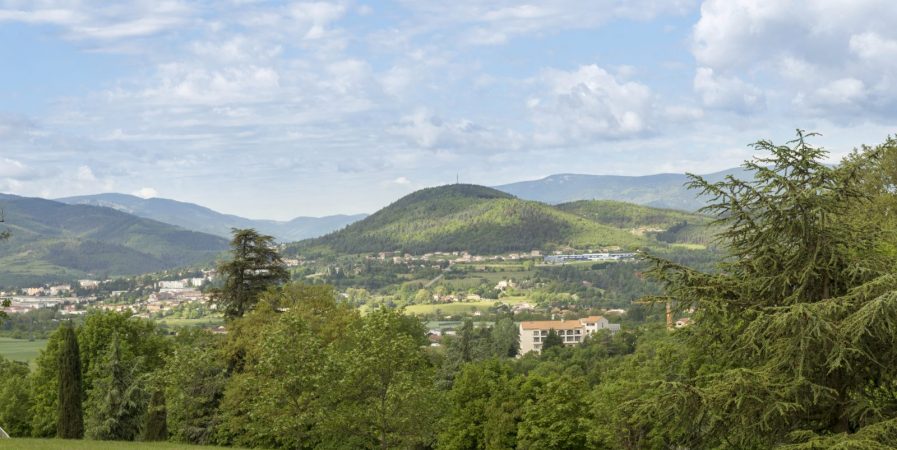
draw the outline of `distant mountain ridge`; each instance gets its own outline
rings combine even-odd
[[[188,230],[168,224],[135,216],[114,209],[89,205],[71,205],[46,199],[0,194],[0,206],[4,211],[4,228],[12,232],[11,239],[0,243],[0,285],[30,285],[53,281],[68,281],[77,278],[140,274],[195,264],[207,264],[228,248],[228,241],[218,236]]]
[[[308,254],[321,253],[371,253],[383,251],[402,251],[418,254],[435,251],[467,251],[480,254],[487,254],[514,251],[543,250],[567,248],[597,248],[616,246],[633,249],[658,243],[621,228],[603,224],[543,203],[519,199],[509,194],[484,186],[457,184],[419,190],[402,198],[366,218],[334,233],[290,245],[287,252]]]
[[[522,199],[532,200],[552,204],[557,204],[582,200],[612,200],[649,206],[659,208],[667,208],[688,211],[695,211],[707,204],[698,196],[699,192],[689,189],[684,185],[691,180],[684,174],[666,173],[642,176],[563,174],[552,175],[538,180],[525,181],[496,186],[495,189],[511,194]],[[742,176],[746,173],[743,168],[734,168],[702,176],[710,182],[722,181],[727,175]]]
[[[181,227],[190,230],[212,234],[226,238],[230,236],[232,228],[253,228],[262,233],[274,236],[279,241],[284,242],[297,241],[323,235],[342,228],[366,217],[366,214],[346,215],[337,215],[322,217],[298,217],[289,221],[255,220],[217,212],[209,208],[191,203],[159,198],[146,199],[131,195],[115,193],[67,197],[56,200],[70,204],[83,204],[107,207],[138,216]]]

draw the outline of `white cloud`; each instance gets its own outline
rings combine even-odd
[[[517,148],[520,144],[520,136],[514,131],[497,129],[492,127],[484,126],[467,119],[447,120],[425,108],[419,108],[415,111],[401,118],[398,124],[388,130],[394,135],[404,137],[408,142],[417,147],[428,149],[452,149],[468,152],[476,152],[486,150],[503,149],[507,150]]]
[[[32,173],[31,169],[20,161],[8,158],[0,158],[0,178],[20,179],[25,177]]]
[[[652,110],[654,106],[654,95],[648,86],[632,81],[622,82],[597,65],[587,65],[570,72],[553,69],[544,70],[537,80],[544,88],[544,92],[528,101],[535,130],[534,140],[541,145],[573,145],[591,142],[596,140],[629,138],[643,136],[653,131]]]
[[[132,196],[133,195],[146,199],[153,198],[158,196],[158,192],[156,189],[149,187],[144,187],[136,191],[132,192]]]
[[[80,165],[77,170],[76,179],[81,182],[93,182],[98,181],[92,170],[89,166],[85,165]]]
[[[713,68],[699,67],[696,73],[693,84],[695,92],[700,96],[704,105],[711,108],[731,110],[740,113],[746,113],[759,111],[765,109],[765,95],[760,89],[733,76],[727,77],[715,75]]]
[[[409,185],[411,182],[407,177],[401,176],[392,181],[394,182],[393,183],[400,185]]]
[[[159,1],[143,0],[115,3],[92,1],[75,2],[60,0],[48,0],[37,2],[24,2],[13,0],[0,1],[0,22],[9,21],[37,24],[49,24],[63,27],[66,36],[72,39],[80,39],[109,40],[147,36],[173,29],[183,24],[194,14],[194,10],[184,2],[173,0],[163,0]]]
[[[536,3],[517,0],[498,0],[487,2],[476,0],[460,0],[449,2],[438,0],[403,0],[403,4],[415,13],[417,24],[424,29],[451,30],[453,37],[459,36],[462,41],[470,44],[489,45],[503,44],[516,37],[545,33],[552,33],[562,30],[593,28],[619,18],[646,20],[665,13],[682,14],[694,4],[693,0],[660,1],[650,0],[636,0],[624,2],[609,0],[590,1],[564,0],[544,0]]]
[[[887,0],[864,0],[852,2],[829,0],[706,0],[701,7],[701,16],[693,30],[693,52],[701,68],[695,78],[695,89],[704,99],[743,112],[749,103],[738,99],[766,98],[795,113],[846,121],[886,117],[897,108],[897,26],[897,3]],[[762,87],[750,86],[741,81],[746,76],[764,80]]]

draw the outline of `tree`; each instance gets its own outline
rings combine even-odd
[[[380,308],[368,314],[349,327],[344,341],[333,347],[329,359],[329,378],[336,383],[325,392],[326,407],[321,430],[324,448],[413,448],[430,446],[435,438],[438,413],[441,409],[441,400],[433,381],[433,369],[420,347],[417,337],[406,333],[407,325],[402,311]]]
[[[84,429],[82,402],[83,398],[81,364],[78,342],[76,335],[71,323],[61,326],[61,335],[62,339],[58,362],[58,392],[57,437],[65,439],[79,439],[83,437]]]
[[[893,430],[897,423],[897,335],[897,274],[892,273],[896,256],[884,245],[888,231],[879,222],[850,214],[869,205],[870,198],[863,186],[865,162],[873,162],[881,156],[873,150],[833,168],[824,164],[825,151],[810,145],[801,131],[796,140],[781,146],[762,140],[753,147],[771,155],[744,163],[754,180],[730,178],[714,184],[695,176],[691,185],[710,197],[712,202],[704,211],[717,217],[715,224],[723,229],[718,239],[733,257],[708,274],[658,258],[648,258],[655,266],[649,274],[665,284],[666,296],[655,299],[662,302],[673,300],[683,308],[695,308],[692,325],[683,336],[690,348],[692,370],[653,385],[654,396],[642,400],[637,414],[656,422],[668,445],[701,448],[767,448],[788,443],[817,449],[816,436],[838,436],[834,440],[846,440],[868,428]]]
[[[168,359],[162,373],[167,404],[166,411],[169,435],[173,441],[195,444],[213,444],[219,421],[219,406],[224,393],[226,378],[226,370],[223,351],[223,338],[201,329],[182,330],[175,339],[174,352]]]
[[[241,317],[256,304],[261,293],[272,286],[288,281],[290,276],[280,256],[274,246],[273,236],[262,235],[252,229],[233,229],[233,237],[231,241],[231,251],[232,259],[219,265],[218,271],[224,280],[223,287],[212,291],[212,301],[218,305],[228,319]]]
[[[588,408],[584,401],[586,394],[584,383],[579,379],[572,379],[564,376],[551,379],[537,394],[534,400],[526,402],[522,410],[522,419],[518,427],[517,448],[524,449],[568,449],[572,450],[585,448],[587,429]]]
[[[142,433],[142,441],[164,441],[168,439],[167,418],[164,390],[158,389],[153,392],[148,406]]]
[[[28,387],[29,381],[27,377],[29,373],[28,365],[24,363],[13,361],[0,357],[0,425],[11,437],[25,437],[30,436],[32,419],[31,412],[32,398]]]
[[[543,339],[541,351],[544,353],[546,351],[553,348],[561,348],[564,346],[563,339],[554,329],[550,329],[546,337]]]
[[[119,338],[115,335],[106,355],[96,369],[98,375],[93,388],[89,393],[87,404],[87,428],[86,433],[89,438],[99,440],[133,440],[138,436],[145,407],[145,392],[142,387],[143,381],[137,378],[139,371],[140,360],[123,361]]]
[[[519,330],[512,319],[504,318],[497,321],[492,331],[493,336],[494,354],[499,357],[512,357],[516,356],[519,350]]]

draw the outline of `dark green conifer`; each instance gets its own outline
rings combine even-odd
[[[155,390],[151,397],[147,412],[143,430],[142,440],[147,441],[164,441],[168,439],[167,420],[167,412],[165,402],[165,396],[163,390]]]
[[[257,303],[259,295],[269,287],[289,280],[289,274],[277,250],[272,236],[262,235],[253,229],[233,229],[231,248],[232,259],[220,265],[217,270],[224,280],[223,287],[212,292],[212,300],[229,320],[241,317]]]
[[[84,431],[82,398],[83,400],[81,364],[79,348],[75,332],[71,324],[63,325],[61,350],[59,356],[57,437],[65,439],[79,439],[83,437]]]

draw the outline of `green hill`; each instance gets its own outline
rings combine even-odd
[[[558,174],[549,176],[539,180],[523,181],[495,187],[497,189],[521,198],[555,204],[580,200],[601,199],[619,201],[655,207],[694,211],[706,205],[706,198],[701,198],[696,191],[686,188],[689,178],[684,174],[667,173],[642,176],[592,175],[578,174]],[[746,172],[741,168],[734,168],[702,176],[710,182],[722,181],[727,175],[744,176]]]
[[[558,209],[607,225],[628,230],[637,234],[648,236],[664,242],[675,243],[709,244],[712,240],[713,230],[709,225],[713,218],[699,214],[669,209],[656,208],[628,203],[609,200],[582,200],[556,205]]]
[[[322,217],[298,217],[288,221],[256,220],[220,213],[205,207],[195,204],[160,198],[145,199],[131,195],[112,193],[106,193],[57,199],[56,201],[71,204],[79,204],[108,207],[137,216],[181,227],[185,229],[231,238],[231,228],[253,228],[264,234],[273,235],[278,241],[288,242],[317,237],[342,228],[351,223],[364,218],[366,214],[348,215],[338,215]]]
[[[0,243],[0,286],[21,286],[53,281],[68,281],[78,278],[137,274],[161,270],[208,261],[227,248],[227,241],[219,237],[192,231],[135,216],[108,208],[83,205],[71,205],[42,199],[0,195],[0,206],[4,211],[5,220],[4,227],[12,232],[11,239]]]
[[[374,214],[341,230],[319,238],[303,241],[290,247],[292,251],[313,252],[365,253],[384,251],[402,251],[418,254],[435,251],[465,251],[482,254],[538,249],[547,250],[569,246],[582,249],[615,246],[630,248],[650,245],[651,241],[624,230],[599,223],[581,216],[538,202],[521,200],[500,191],[487,187],[461,184],[424,189],[406,196]]]

